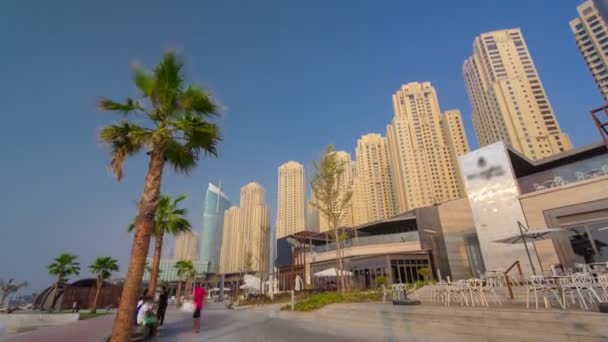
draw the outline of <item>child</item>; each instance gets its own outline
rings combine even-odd
[[[148,327],[150,330],[149,337],[154,336],[155,332],[156,320],[156,316],[153,310],[154,304],[152,298],[149,296],[145,296],[143,300],[140,301],[137,307],[137,324],[144,327]]]

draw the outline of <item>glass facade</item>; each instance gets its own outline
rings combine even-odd
[[[431,268],[431,260],[428,253],[422,252],[417,254],[395,254],[375,256],[346,258],[345,261],[345,267],[351,274],[351,287],[359,289],[367,289],[376,288],[376,278],[382,276],[386,278],[388,284],[405,283],[413,283],[424,279],[419,273],[420,268]],[[319,289],[334,289],[336,286],[336,277],[313,277],[313,287]],[[332,268],[336,267],[334,262],[324,262],[326,263],[313,264],[311,268],[313,274]]]
[[[586,264],[598,262],[608,262],[608,220],[587,224],[576,225],[569,227],[565,227],[572,230],[575,233],[569,237],[570,241],[575,257],[575,262],[581,264]]]
[[[210,183],[207,190],[205,200],[201,235],[200,246],[200,262],[206,265],[210,273],[217,273],[219,270],[220,256],[223,234],[224,213],[231,205],[229,199],[221,191],[218,187]]]

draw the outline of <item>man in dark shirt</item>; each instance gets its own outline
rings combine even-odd
[[[168,304],[168,292],[166,286],[162,286],[161,289],[161,293],[160,293],[158,306],[157,313],[157,321],[159,326],[163,326],[164,322],[165,314]]]

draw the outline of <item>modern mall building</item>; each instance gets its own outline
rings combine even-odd
[[[575,263],[608,262],[608,148],[602,142],[574,149],[541,160],[533,161],[500,141],[483,147],[460,157],[460,165],[467,197],[402,213],[389,218],[346,229],[350,237],[344,242],[344,257],[346,268],[353,273],[354,285],[361,288],[373,287],[377,276],[384,275],[390,283],[411,282],[423,279],[418,270],[423,267],[430,267],[435,275],[450,276],[453,280],[470,278],[488,270],[504,270],[518,260],[526,274],[550,271],[552,265],[561,265],[566,268],[573,267]],[[295,284],[292,278],[299,276],[307,283],[317,287],[327,287],[326,278],[315,277],[319,272],[336,267],[335,245],[329,234],[325,233],[297,233],[279,240],[275,266],[279,271],[278,279],[283,279],[282,290],[290,290]],[[560,228],[571,231],[553,239],[528,244],[530,258],[523,244],[503,244],[495,241],[520,234],[518,222],[533,231],[549,228]]]

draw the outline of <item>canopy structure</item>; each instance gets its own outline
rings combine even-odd
[[[245,275],[244,278],[244,284],[240,286],[240,289],[260,290],[261,281],[258,277],[251,275]]]
[[[530,230],[518,221],[518,226],[520,233],[516,235],[498,240],[495,240],[496,243],[513,244],[524,244],[525,248],[533,273],[536,274],[536,270],[532,261],[528,247],[528,242],[532,242],[546,240],[551,240],[561,234],[572,234],[572,231],[559,228],[551,228],[535,230]],[[534,249],[539,265],[543,265],[542,264],[535,245],[533,244]]]
[[[318,272],[314,274],[314,277],[334,277],[338,276],[338,270],[335,268],[331,268]],[[353,273],[348,271],[342,270],[339,275],[345,275],[349,276],[353,275]]]

